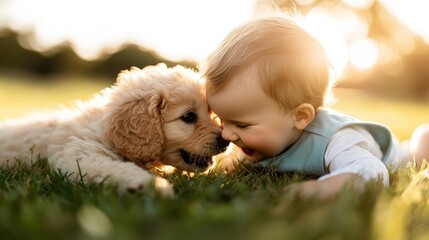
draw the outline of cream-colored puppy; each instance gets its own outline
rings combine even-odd
[[[71,179],[98,182],[105,182],[116,185],[121,190],[140,190],[155,180],[162,193],[170,194],[172,190],[170,185],[160,178],[148,171],[167,165],[183,170],[195,171],[208,168],[212,162],[212,156],[224,151],[229,143],[221,138],[221,129],[210,117],[204,93],[204,86],[199,75],[193,71],[180,66],[168,68],[163,64],[139,69],[134,67],[119,74],[115,85],[104,90],[88,102],[80,103],[73,109],[67,109],[49,116],[45,115],[40,118],[25,118],[0,122],[0,167],[13,166],[18,159],[27,165],[36,160],[38,155],[46,158],[51,168],[69,174]]]

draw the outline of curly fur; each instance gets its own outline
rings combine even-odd
[[[227,143],[220,138],[221,129],[210,117],[204,93],[204,87],[198,74],[191,70],[180,66],[168,68],[163,64],[139,69],[134,67],[119,74],[115,85],[105,89],[88,102],[76,104],[76,108],[64,110],[54,114],[0,122],[0,167],[13,166],[18,159],[29,165],[39,155],[47,158],[51,168],[69,173],[72,180],[79,180],[83,177],[83,181],[108,182],[116,185],[121,189],[129,189],[138,190],[158,178],[158,183],[164,181],[150,173],[148,169],[168,165],[184,170],[197,170],[201,167],[183,160],[183,150],[193,156],[213,156],[225,150]],[[195,122],[186,122],[182,118],[187,112],[195,115]],[[165,183],[157,186],[163,186],[162,191],[166,193],[171,192],[171,187]]]

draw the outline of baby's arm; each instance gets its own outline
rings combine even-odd
[[[354,191],[361,192],[365,189],[365,184],[370,181],[381,181],[385,187],[389,185],[389,177],[387,168],[381,160],[382,154],[377,144],[370,134],[362,128],[356,127],[351,127],[341,130],[333,136],[327,148],[325,155],[325,165],[329,173],[316,180],[302,182],[288,187],[289,190],[293,189],[297,190],[302,197],[308,197],[312,196],[324,199],[330,198],[336,195],[344,186],[349,185]]]
[[[310,180],[292,184],[287,187],[285,191],[291,192],[295,192],[300,195],[300,197],[307,199],[312,197],[317,198],[321,200],[325,200],[330,199],[334,197],[346,186],[350,187],[353,191],[357,193],[361,193],[364,191],[366,182],[362,177],[357,174],[353,173],[343,173],[321,180]]]

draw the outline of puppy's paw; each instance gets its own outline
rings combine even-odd
[[[215,156],[215,169],[218,170],[226,172],[232,172],[236,171],[239,166],[243,164],[247,164],[251,163],[247,161],[242,151],[236,146],[232,144],[230,144],[225,152]]]
[[[155,189],[164,197],[172,197],[175,195],[174,192],[173,186],[165,179],[160,177],[156,177],[155,180]]]
[[[135,178],[131,179],[128,181],[122,181],[118,186],[120,191],[123,192],[135,193],[142,192],[149,187],[155,187],[155,189],[161,196],[166,197],[173,197],[174,195],[174,190],[172,185],[165,179],[160,177],[152,176],[151,176],[149,180],[146,176],[146,178]]]

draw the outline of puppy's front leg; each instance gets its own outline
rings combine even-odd
[[[73,137],[70,141],[63,145],[51,145],[48,149],[48,160],[50,167],[54,170],[60,170],[61,172],[70,174],[70,178],[74,181],[84,180],[86,182],[106,183],[116,185],[119,191],[140,191],[151,184],[155,184],[156,189],[164,196],[172,196],[174,193],[171,185],[164,178],[158,177],[130,162],[123,162],[118,156],[106,149],[103,145],[99,143]]]

